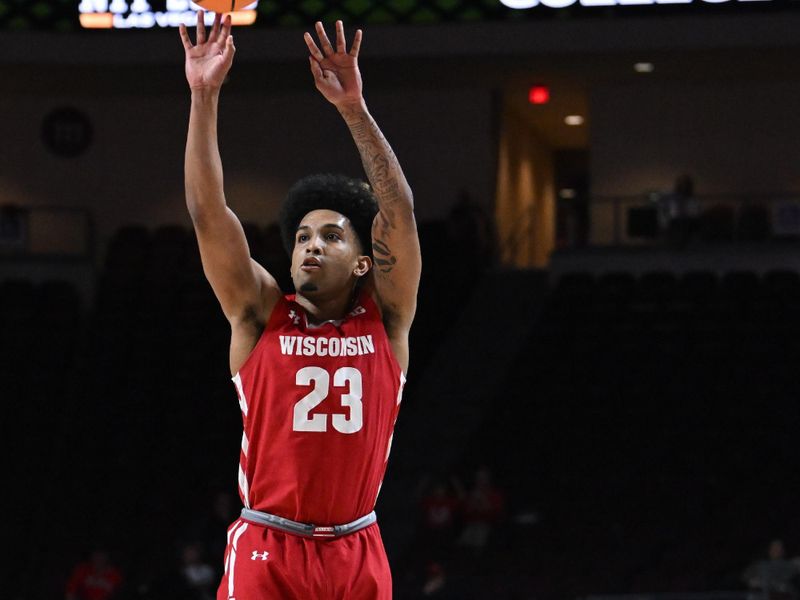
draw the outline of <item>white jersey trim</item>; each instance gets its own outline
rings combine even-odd
[[[240,462],[238,473],[238,478],[239,488],[246,508],[250,508],[249,499],[249,484],[248,480]]]
[[[242,412],[246,417],[248,413],[248,406],[246,398],[244,393],[243,388],[241,377],[238,372],[232,379],[233,382],[236,388],[240,406]]]
[[[406,378],[403,372],[400,370],[399,379],[399,387],[397,396],[396,405],[399,406],[402,400],[403,389],[406,382]],[[384,464],[384,469],[386,468],[391,450],[393,441],[394,432],[393,431],[397,421],[396,417],[392,427],[392,432],[387,444],[386,454]],[[383,478],[379,484],[374,503],[376,504],[382,487]]]
[[[393,432],[390,436],[387,446],[386,454],[385,458],[385,462],[388,462],[389,456],[391,451],[393,439]]]
[[[406,379],[405,375],[404,375],[401,370],[400,375],[400,381],[397,398],[396,403],[399,406],[402,400],[402,396]]]

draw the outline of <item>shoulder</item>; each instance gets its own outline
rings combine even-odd
[[[251,258],[250,260],[252,269],[257,281],[258,292],[256,296],[243,303],[236,312],[226,315],[231,325],[232,329],[241,331],[260,332],[266,326],[275,307],[284,295],[273,276],[258,262]]]
[[[251,264],[259,282],[259,307],[262,317],[265,322],[268,320],[273,308],[284,296],[282,291],[275,278],[259,263],[251,258]]]
[[[288,307],[289,303],[285,297],[281,294],[274,299],[269,305],[265,304],[258,307],[252,307],[244,313],[241,319],[231,322],[230,367],[232,376],[238,373],[268,332],[279,328],[284,320],[290,318]]]
[[[279,328],[284,322],[291,321],[296,325],[299,321],[301,317],[302,310],[294,300],[296,296],[280,294],[275,300],[266,316],[264,323],[264,329],[269,330]]]

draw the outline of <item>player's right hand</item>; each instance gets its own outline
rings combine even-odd
[[[190,88],[195,89],[216,89],[220,88],[231,67],[235,50],[231,29],[231,17],[227,14],[223,22],[221,14],[217,13],[210,33],[207,37],[204,21],[204,11],[198,11],[197,17],[196,40],[194,46],[189,37],[186,26],[181,23],[179,30],[185,51],[185,72]]]

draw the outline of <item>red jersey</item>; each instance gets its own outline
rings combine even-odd
[[[122,576],[119,570],[112,566],[98,568],[90,562],[79,564],[72,573],[66,587],[66,596],[81,600],[106,600],[114,596],[122,582]]]
[[[293,295],[279,299],[255,348],[233,378],[242,411],[244,430],[240,455],[239,490],[244,506],[293,520],[322,526],[347,523],[373,511],[386,467],[405,379],[391,348],[378,308],[368,293],[361,293],[354,309],[344,319],[313,326]]]

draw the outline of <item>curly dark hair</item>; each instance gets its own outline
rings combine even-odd
[[[314,210],[325,209],[337,212],[348,218],[354,229],[361,244],[363,254],[372,257],[372,248],[371,231],[373,221],[378,212],[378,203],[370,187],[366,182],[339,174],[314,174],[302,178],[291,187],[281,208],[279,218],[282,241],[287,252],[290,256],[294,248],[296,230],[305,215]]]

